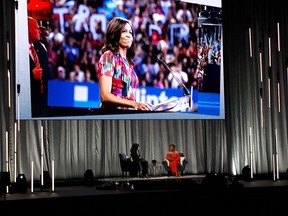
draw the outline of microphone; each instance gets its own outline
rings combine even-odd
[[[186,86],[185,86],[183,82],[182,83],[180,79],[179,81],[179,78],[174,74],[174,70],[173,72],[170,67],[162,60],[156,56],[157,60],[163,64],[169,71],[178,83],[183,91],[184,92],[184,96],[189,95],[190,95],[190,93]]]

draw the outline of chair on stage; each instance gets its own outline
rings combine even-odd
[[[129,173],[130,178],[131,177],[135,177],[140,173],[141,169],[140,163],[138,162],[133,162],[131,157],[128,156],[124,153],[119,153],[120,163],[122,173],[122,177],[127,177]]]
[[[178,167],[178,169],[181,175],[184,175],[186,167],[186,166],[188,163],[187,159],[186,158],[183,153],[180,153],[180,163]],[[162,161],[163,166],[165,170],[168,174],[168,176],[171,176],[172,174],[172,172],[168,164],[169,164],[169,162],[166,158],[164,161]]]

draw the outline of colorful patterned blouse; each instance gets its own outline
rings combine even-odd
[[[112,88],[111,93],[119,97],[134,101],[136,100],[136,91],[139,85],[139,81],[132,64],[130,64],[126,58],[124,58],[119,54],[113,54],[110,50],[104,52],[100,58],[98,64],[98,78],[103,75],[110,76],[112,77]],[[115,107],[122,109],[127,109],[127,107]]]

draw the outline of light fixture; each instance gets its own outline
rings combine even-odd
[[[48,171],[43,171],[43,185],[41,185],[43,189],[44,188],[49,188],[51,184],[51,179],[50,175]],[[40,178],[41,180],[41,176],[40,174]]]
[[[25,193],[27,190],[27,180],[25,174],[19,174],[16,179],[16,192],[23,193]]]
[[[93,186],[94,184],[94,174],[92,170],[93,169],[87,169],[84,174],[84,185],[89,186]]]
[[[242,168],[243,179],[246,181],[250,181],[251,179],[251,169],[249,165],[247,165]]]

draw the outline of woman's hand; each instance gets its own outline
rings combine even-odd
[[[171,162],[172,161],[173,161],[172,157],[170,157],[166,158],[166,159]]]
[[[139,110],[144,110],[151,111],[152,109],[152,105],[148,103],[134,102],[133,101],[133,105],[134,109]]]
[[[112,77],[104,75],[102,75],[99,79],[100,93],[101,101],[104,103],[113,103],[122,106],[131,107],[135,109],[136,110],[144,110],[151,111],[152,109],[152,105],[148,103],[143,103],[129,100],[121,98],[116,96],[111,93],[112,85]]]

